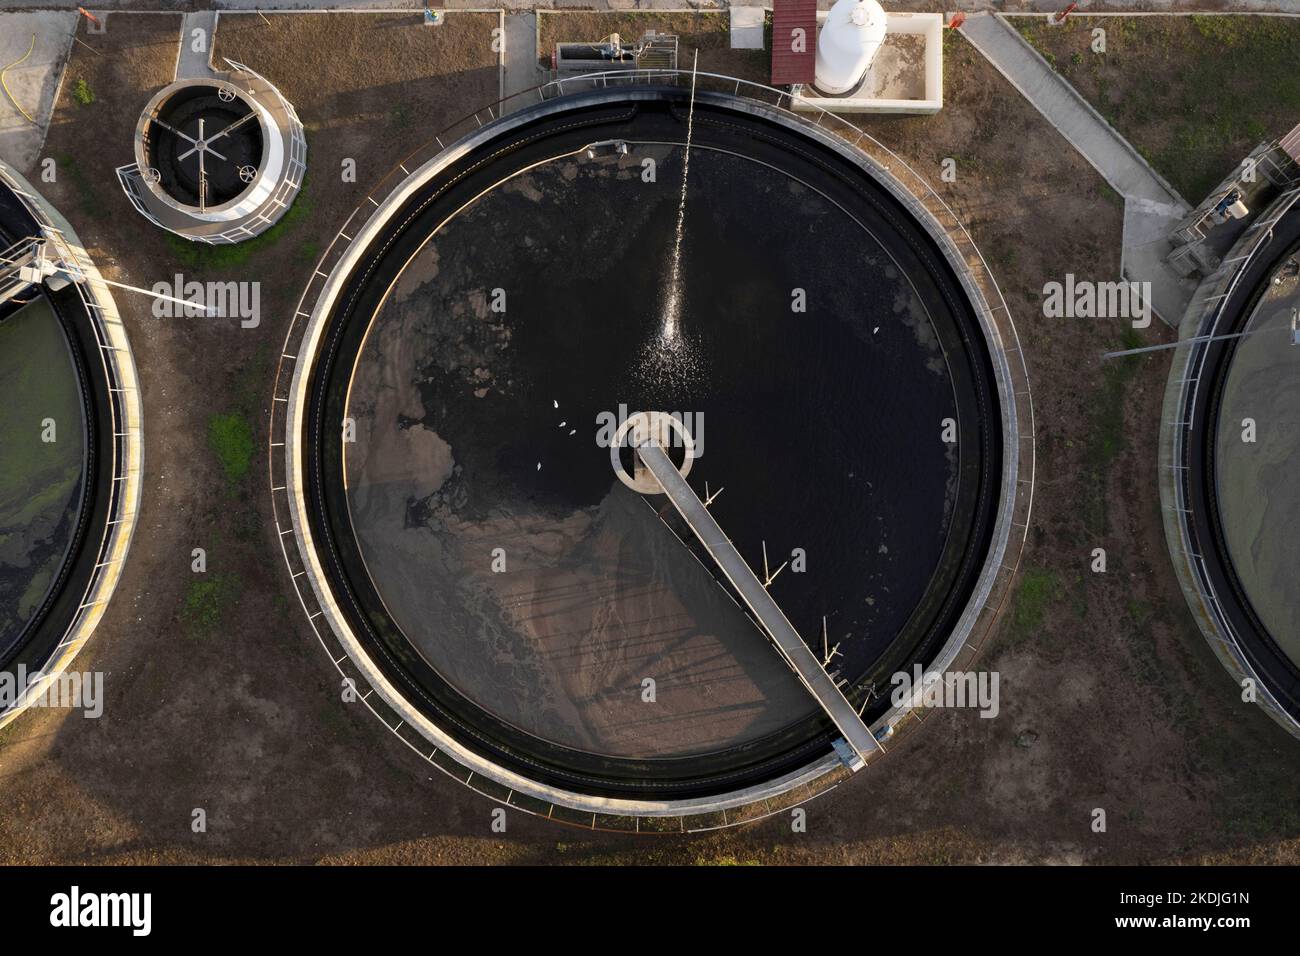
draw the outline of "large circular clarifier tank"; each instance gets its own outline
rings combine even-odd
[[[118,582],[134,528],[139,499],[142,455],[139,395],[130,346],[112,298],[69,224],[14,170],[0,162],[0,243],[16,261],[30,243],[40,244],[42,258],[55,267],[45,281],[23,285],[10,270],[5,279],[6,300],[0,303],[0,389],[6,397],[0,408],[0,644],[0,669],[5,693],[0,698],[0,727],[37,701],[46,687],[67,669],[102,617]]]
[[[985,306],[937,229],[905,207],[883,169],[810,124],[747,99],[703,93],[696,96],[685,201],[681,202],[688,106],[686,90],[644,88],[566,97],[493,123],[414,170],[365,224],[323,284],[295,351],[285,436],[286,489],[303,566],[330,629],[389,707],[463,767],[540,801],[594,812],[657,815],[739,805],[809,783],[837,765],[834,728],[729,588],[715,563],[662,495],[640,494],[621,480],[608,441],[628,415],[645,410],[676,413],[697,446],[688,479],[752,569],[784,564],[770,591],[810,647],[839,646],[829,666],[852,704],[884,734],[893,674],[948,661],[968,636],[1003,556],[1016,471],[1003,452],[1015,439],[1003,359]]]
[[[1293,530],[1300,515],[1300,491],[1293,477],[1300,453],[1300,346],[1294,339],[1300,305],[1300,214],[1291,206],[1262,238],[1249,236],[1225,259],[1240,266],[1226,275],[1195,331],[1198,338],[1171,372],[1167,441],[1174,450],[1173,483],[1165,487],[1166,511],[1178,519],[1167,525],[1192,609],[1215,650],[1238,682],[1250,682],[1253,698],[1294,735],[1300,736],[1300,590],[1296,573],[1298,551]]]

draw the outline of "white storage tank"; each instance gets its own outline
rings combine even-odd
[[[815,83],[818,90],[831,95],[839,95],[853,91],[859,86],[886,37],[886,15],[878,0],[837,0],[827,16],[818,37],[816,58]]]

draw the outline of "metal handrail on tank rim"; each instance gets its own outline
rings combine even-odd
[[[1201,341],[1195,343],[1185,362],[1176,405],[1178,420],[1166,420],[1163,427],[1171,430],[1171,461],[1166,464],[1174,471],[1172,484],[1179,550],[1193,572],[1194,589],[1182,582],[1184,596],[1203,630],[1213,629],[1204,635],[1214,651],[1230,655],[1224,663],[1237,669],[1241,676],[1252,678],[1261,694],[1258,703],[1273,719],[1294,736],[1300,737],[1300,720],[1280,704],[1241,649],[1241,639],[1225,611],[1215,588],[1205,556],[1190,546],[1198,539],[1190,520],[1193,512],[1186,485],[1191,479],[1187,456],[1187,434],[1193,430],[1195,423],[1191,413],[1196,406],[1211,342]],[[1292,187],[1269,206],[1270,218],[1252,224],[1249,248],[1224,260],[1216,272],[1216,292],[1205,301],[1213,304],[1207,308],[1188,338],[1213,334],[1224,317],[1224,312],[1258,253],[1271,241],[1272,226],[1300,202],[1300,187]],[[1229,263],[1237,266],[1229,273],[1223,268]],[[1202,613],[1198,614],[1193,601],[1200,602]],[[1185,374],[1195,364],[1195,375]]]
[[[1028,535],[1036,470],[1034,413],[1027,364],[1011,312],[982,253],[948,203],[902,158],[864,131],[825,109],[793,111],[780,105],[783,100],[794,103],[791,93],[736,77],[683,70],[597,72],[562,78],[508,96],[460,118],[403,158],[372,187],[319,256],[289,324],[277,368],[268,431],[268,475],[275,526],[285,564],[308,622],[337,671],[346,680],[359,680],[343,667],[352,660],[331,627],[322,632],[315,622],[324,614],[309,583],[305,589],[298,581],[308,575],[300,560],[297,565],[285,540],[295,529],[281,514],[281,494],[288,505],[288,477],[282,456],[284,421],[277,426],[277,408],[286,404],[297,356],[293,349],[301,320],[310,318],[313,288],[330,274],[366,221],[382,207],[376,196],[386,197],[399,182],[464,136],[504,116],[504,105],[520,108],[566,94],[566,86],[586,81],[588,88],[683,80],[721,82],[735,97],[753,90],[762,95],[748,97],[784,113],[796,121],[822,128],[860,151],[906,187],[917,202],[935,201],[951,223],[945,226],[934,212],[929,212],[946,234],[954,228],[968,248],[958,250],[980,284],[988,312],[985,317],[1010,344],[1002,342],[1002,355],[1017,357],[1013,366],[1008,358],[1007,400],[1025,413],[1025,421],[1018,427],[1016,454],[1020,463],[1012,501],[1007,549],[1015,551],[1009,564],[1005,553],[998,573],[1006,572],[997,602],[986,601],[978,612],[989,612],[985,626],[955,650],[952,663],[965,652],[967,664],[976,658],[1005,610],[1018,573]],[[463,765],[438,762],[439,751],[425,752],[428,742],[421,735],[416,742],[403,732],[404,720],[390,721],[372,702],[374,687],[356,697],[411,751],[478,794],[517,810],[590,829],[624,832],[701,832],[765,819],[831,791],[848,775],[833,761],[810,784],[803,784],[781,795],[783,803],[774,809],[768,799],[761,810],[729,820],[727,811],[671,818],[649,818],[592,813],[573,818],[574,811],[555,804],[535,806],[522,805],[514,792],[471,771],[465,779]],[[894,741],[925,720],[922,708],[913,708],[888,727]],[[678,819],[679,828],[648,829],[643,824]],[[861,148],[865,142],[888,157],[882,164]],[[906,184],[894,168],[905,170],[911,182]],[[885,758],[882,752],[868,766]],[[1019,369],[1019,384],[1012,370]]]
[[[108,389],[108,408],[112,434],[110,463],[111,475],[107,519],[97,548],[95,564],[82,595],[82,601],[62,638],[42,665],[40,678],[30,686],[21,706],[14,705],[0,712],[0,728],[12,721],[48,688],[65,670],[93,632],[120,579],[122,567],[134,532],[141,492],[143,452],[142,411],[135,366],[127,335],[111,294],[66,221],[56,224],[61,217],[18,173],[0,161],[0,179],[41,227],[43,237],[54,249],[60,262],[75,269],[79,279],[73,283],[90,319]]]
[[[305,180],[306,170],[307,143],[305,129],[292,103],[265,77],[244,64],[225,57],[225,61],[236,74],[244,74],[265,85],[266,89],[279,103],[291,121],[289,128],[289,151],[287,163],[288,169],[276,190],[267,200],[259,212],[231,230],[211,237],[214,245],[220,242],[236,243],[259,234],[272,226],[287,213]]]

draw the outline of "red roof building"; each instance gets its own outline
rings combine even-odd
[[[794,84],[810,84],[814,81],[817,31],[817,0],[774,0],[773,18],[771,83],[775,86]]]

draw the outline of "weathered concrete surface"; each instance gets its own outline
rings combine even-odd
[[[502,99],[507,98],[538,85],[542,80],[537,64],[536,32],[537,28],[536,15],[531,12],[508,13],[504,18],[505,44],[503,55]],[[512,111],[525,105],[526,98],[521,97],[506,111]]]
[[[760,50],[764,48],[764,31],[766,10],[761,6],[731,6],[730,11],[730,46],[734,49],[753,49]]]
[[[184,14],[181,30],[181,42],[175,79],[200,79],[214,76],[214,71],[211,64],[211,53],[215,39],[217,24],[217,12],[211,9]],[[203,37],[201,41],[196,37],[196,31],[203,31]],[[196,43],[200,43],[200,49],[195,49]]]
[[[25,174],[32,173],[45,137],[61,75],[67,60],[77,19],[76,13],[47,12],[0,13],[0,70],[19,61],[31,46],[31,53],[27,58],[4,73],[4,82],[17,105],[6,95],[0,94],[0,158]],[[30,114],[34,122],[25,117],[18,107]]]

